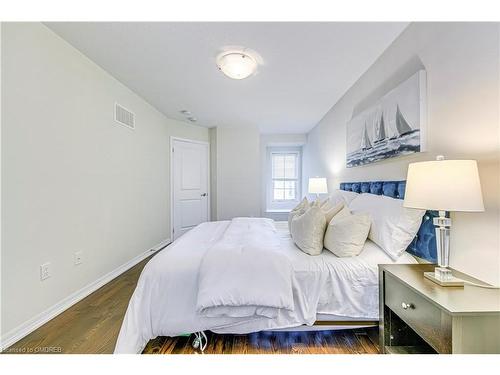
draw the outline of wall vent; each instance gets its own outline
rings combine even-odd
[[[114,112],[115,116],[114,118],[116,122],[120,124],[128,127],[132,129],[135,129],[135,114],[117,103],[115,103],[115,110]]]

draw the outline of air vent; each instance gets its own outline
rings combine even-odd
[[[132,129],[136,128],[135,127],[135,114],[117,103],[115,103],[115,121],[120,124],[128,127]]]

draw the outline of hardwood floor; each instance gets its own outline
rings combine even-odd
[[[112,353],[114,349],[123,318],[125,314],[130,298],[134,290],[141,272],[145,265],[153,256],[147,258],[62,313],[4,351],[4,353],[38,353],[42,352],[63,353]]]
[[[112,353],[129,300],[134,290],[143,267],[152,258],[149,257],[30,334],[4,351],[6,353]],[[377,337],[378,328],[353,330],[305,332],[263,332],[247,335],[218,335],[207,333],[209,339],[205,354],[303,354],[333,354],[378,353]],[[148,343],[143,353],[150,354],[185,354],[198,353],[192,347],[192,337],[158,337]]]
[[[204,354],[379,354],[377,342],[378,328],[368,328],[366,329],[331,331],[299,332],[263,332],[247,335],[218,335],[211,333],[207,333],[208,341]],[[175,338],[159,337],[150,341],[144,350],[143,354],[192,354],[201,352],[192,347],[193,338],[184,336]]]

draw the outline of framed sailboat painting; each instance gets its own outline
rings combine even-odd
[[[394,157],[425,151],[426,111],[426,72],[422,69],[376,101],[374,105],[352,118],[347,124],[346,167],[352,167],[367,164]]]

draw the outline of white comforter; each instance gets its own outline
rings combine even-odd
[[[278,232],[281,251],[286,257],[291,273],[293,308],[272,308],[272,318],[257,314],[228,312],[231,308],[216,301],[210,307],[218,306],[213,317],[200,312],[199,289],[199,278],[202,274],[200,268],[204,259],[223,237],[230,225],[227,221],[200,224],[154,257],[144,268],[128,307],[115,348],[115,353],[140,353],[149,340],[158,336],[172,336],[206,330],[218,333],[247,333],[270,329],[286,328],[313,324],[318,313],[323,313],[358,319],[378,319],[378,278],[377,265],[383,263],[394,263],[383,251],[369,240],[359,257],[339,258],[327,251],[314,257],[302,253],[293,243],[287,233]],[[257,298],[258,292],[265,293],[270,284],[264,288],[257,278],[264,276],[262,271],[252,277],[252,283],[260,284],[251,298]],[[398,258],[398,263],[413,263],[413,259],[408,253]],[[231,290],[221,289],[225,301]],[[215,274],[207,270],[203,277],[213,278]],[[234,282],[238,282],[238,272],[233,271]],[[215,273],[222,267],[212,265],[212,269]],[[217,291],[207,289],[207,296]],[[271,247],[272,252],[279,253],[276,249]],[[244,298],[237,293],[238,298]]]
[[[254,218],[235,218],[230,223],[219,241],[207,251],[202,260],[199,271],[197,310],[204,317],[231,317],[238,318],[260,316],[271,318],[275,318],[281,309],[293,311],[292,276],[292,268],[289,259],[283,251],[273,220]]]

